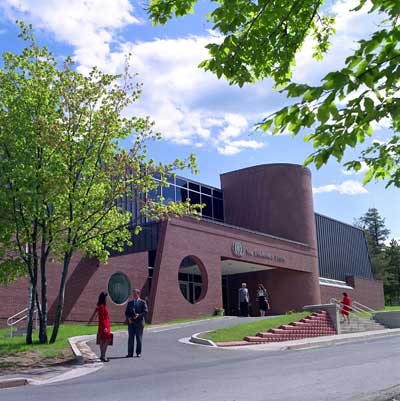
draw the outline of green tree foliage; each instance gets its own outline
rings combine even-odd
[[[389,236],[390,230],[386,227],[385,223],[385,219],[381,216],[376,208],[369,208],[367,212],[357,220],[356,225],[365,231],[369,246],[371,252],[375,253],[384,251],[385,242]]]
[[[199,65],[214,73],[219,77],[224,76],[231,83],[241,86],[245,83],[253,82],[271,76],[278,84],[287,82],[291,75],[291,68],[294,64],[296,52],[300,49],[306,37],[311,35],[316,39],[315,56],[320,57],[329,47],[328,37],[333,33],[333,18],[329,16],[321,16],[320,11],[323,1],[319,0],[262,0],[258,1],[240,0],[210,0],[216,8],[207,16],[213,25],[213,29],[223,36],[223,42],[207,44],[210,58]],[[193,7],[198,0],[151,0],[149,6],[149,13],[154,23],[165,24],[170,18],[182,16],[193,12]]]
[[[385,243],[390,233],[385,224],[385,219],[381,216],[376,208],[369,208],[366,213],[355,221],[355,225],[364,230],[368,244],[369,253],[371,260],[372,268],[375,278],[384,280],[385,278],[386,267],[385,252]]]
[[[386,276],[385,283],[385,296],[387,304],[391,304],[400,305],[400,244],[393,238],[385,251]]]
[[[132,232],[139,233],[140,227],[128,211],[123,211],[116,201],[124,195],[138,201],[142,212],[156,219],[165,219],[171,216],[199,215],[199,205],[190,205],[190,201],[164,204],[160,198],[156,201],[147,200],[145,195],[158,185],[152,177],[157,173],[165,177],[177,170],[188,168],[197,171],[194,156],[167,164],[157,163],[147,157],[146,146],[149,141],[159,139],[160,135],[153,131],[153,124],[148,117],[129,117],[125,110],[140,98],[141,88],[129,74],[129,63],[123,75],[108,75],[94,68],[86,76],[78,73],[71,58],[67,57],[61,65],[47,48],[38,46],[29,28],[21,23],[21,36],[29,45],[19,54],[8,52],[3,55],[3,66],[0,71],[0,185],[2,189],[0,197],[0,248],[1,278],[3,283],[21,275],[21,269],[28,278],[32,289],[27,339],[28,344],[32,342],[32,319],[34,308],[38,308],[40,319],[40,340],[47,343],[47,293],[46,270],[51,259],[61,262],[58,302],[51,342],[55,341],[62,316],[67,275],[72,257],[78,250],[105,263],[111,250],[122,250],[124,243],[131,242]],[[120,146],[120,142],[132,137],[132,147],[127,150]],[[168,185],[164,177],[162,185]]]
[[[286,132],[296,135],[300,132],[306,132],[305,140],[313,143],[315,150],[306,160],[305,164],[314,163],[317,168],[324,166],[332,156],[342,163],[346,149],[360,147],[360,153],[355,159],[343,163],[347,168],[357,171],[361,169],[361,162],[365,162],[369,168],[364,178],[365,184],[372,179],[385,179],[388,185],[400,186],[400,105],[399,101],[400,57],[400,28],[399,24],[400,4],[399,0],[360,0],[354,11],[366,8],[370,11],[382,14],[382,23],[372,35],[360,41],[353,54],[346,59],[344,68],[329,73],[322,80],[322,84],[317,86],[289,82],[291,69],[296,54],[307,37],[313,36],[316,41],[315,57],[320,58],[328,48],[330,35],[334,32],[332,15],[321,16],[322,0],[302,1],[290,0],[284,1],[212,0],[217,6],[209,16],[216,30],[223,36],[223,42],[208,44],[211,58],[201,63],[202,67],[213,72],[219,77],[223,75],[229,82],[241,85],[271,76],[294,103],[265,118],[257,127],[263,131],[271,130],[274,134]],[[164,23],[174,16],[180,16],[192,11],[195,0],[150,0],[149,13],[155,23]],[[386,143],[368,141],[363,145],[367,138],[373,136],[373,123],[389,120],[393,134]]]

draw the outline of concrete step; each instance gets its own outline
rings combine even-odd
[[[386,327],[376,322],[372,319],[368,318],[364,318],[357,316],[351,316],[350,325],[346,322],[341,322],[340,325],[341,332],[345,334],[355,332],[371,331],[380,330],[384,330]]]

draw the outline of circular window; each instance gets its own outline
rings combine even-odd
[[[203,289],[203,280],[202,273],[197,261],[193,258],[189,256],[183,259],[180,265],[178,276],[179,280],[179,286],[182,294],[186,300],[193,304],[199,301],[201,297]]]
[[[108,292],[112,301],[117,304],[124,304],[128,300],[131,289],[130,281],[126,275],[122,273],[114,273],[110,278],[108,284]]]

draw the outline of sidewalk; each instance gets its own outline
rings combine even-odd
[[[400,328],[398,329],[389,329],[373,331],[326,336],[307,338],[296,340],[261,344],[229,346],[219,347],[211,341],[200,338],[198,336],[205,333],[195,333],[188,341],[194,345],[210,346],[220,350],[240,350],[263,351],[274,351],[295,350],[315,348],[361,341],[370,340],[400,335]],[[244,342],[237,342],[238,344],[242,344]]]

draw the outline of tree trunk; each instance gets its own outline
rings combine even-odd
[[[49,343],[54,343],[57,337],[62,316],[64,306],[64,302],[66,282],[71,255],[70,253],[66,253],[64,257],[64,261],[62,275],[61,280],[58,297],[58,302],[57,307],[54,324],[51,338]]]
[[[33,326],[33,320],[35,305],[36,293],[37,289],[36,287],[36,283],[32,282],[30,283],[29,296],[28,315],[27,322],[26,343],[27,344],[32,344],[33,342],[32,338]]]
[[[47,329],[48,318],[47,311],[47,291],[46,268],[46,264],[47,256],[42,254],[41,257],[41,295],[40,322],[39,339],[40,343],[44,344],[48,344]]]

